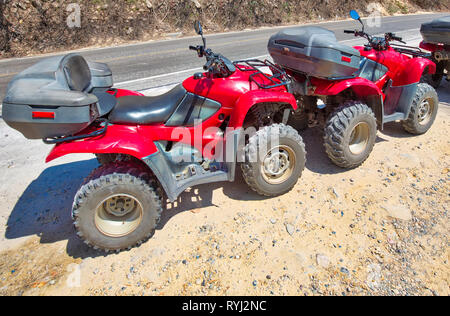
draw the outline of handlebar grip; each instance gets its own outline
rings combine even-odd
[[[349,34],[355,34],[355,31],[353,30],[344,30],[344,33]]]
[[[197,51],[197,47],[193,46],[189,46],[189,49],[192,50]]]
[[[214,60],[209,60],[203,67],[203,68],[205,71],[209,71],[210,67],[211,68],[213,61]]]

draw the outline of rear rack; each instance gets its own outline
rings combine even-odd
[[[255,72],[250,75],[250,80],[254,82],[259,88],[264,89],[270,89],[283,86],[286,86],[289,91],[290,87],[291,81],[286,72],[271,62],[267,60],[249,59],[251,60],[242,60],[233,62],[233,63],[237,69],[243,72]],[[264,74],[259,68],[261,67],[268,67],[272,71],[272,75]],[[257,76],[262,76],[270,82],[270,83],[261,82],[261,77]]]
[[[420,48],[416,47],[390,43],[390,46],[396,50],[397,52],[409,55],[416,57],[430,58],[432,56],[431,53],[428,53],[421,50]]]
[[[110,122],[106,119],[98,119],[96,122],[100,124],[104,123],[104,127],[89,134],[81,135],[71,136],[56,138],[46,138],[42,141],[46,144],[57,144],[65,142],[73,141],[78,140],[95,137],[105,134],[107,130],[109,123]]]

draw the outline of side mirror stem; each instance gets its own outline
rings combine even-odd
[[[204,34],[201,35],[202,39],[204,48],[206,49],[206,40],[203,35]]]
[[[365,26],[362,20],[361,19],[360,17],[358,20],[361,24],[362,26],[362,30],[365,34]]]

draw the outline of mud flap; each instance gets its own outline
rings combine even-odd
[[[188,188],[203,184],[216,182],[229,181],[234,181],[237,162],[237,153],[240,130],[227,133],[227,140],[223,146],[223,150],[216,153],[221,159],[211,161],[206,169],[203,161],[196,161],[182,162],[176,161],[176,157],[172,153],[167,151],[161,143],[155,142],[158,152],[148,157],[142,159],[149,167],[153,172],[162,186],[170,201],[173,202],[177,200],[178,196]],[[188,150],[197,151],[189,147]]]
[[[392,113],[383,116],[383,124],[394,121],[401,120],[406,120],[409,116],[412,103],[418,87],[418,83],[408,85],[393,87],[389,87],[386,93],[387,97],[385,103],[385,113]]]

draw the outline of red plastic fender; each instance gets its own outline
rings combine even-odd
[[[364,78],[357,77],[349,79],[333,81],[314,78],[311,79],[311,82],[315,89],[313,93],[315,95],[337,95],[346,90],[350,88],[354,91],[357,96],[362,98],[364,97],[376,95],[382,95],[382,92],[376,84]]]
[[[251,107],[257,104],[264,103],[280,103],[289,104],[295,111],[297,108],[297,103],[295,98],[292,94],[285,91],[254,90],[256,91],[250,91],[240,96],[236,103],[232,114],[230,118],[229,127],[235,128],[241,128],[244,122],[246,116]]]
[[[104,154],[127,154],[140,159],[150,156],[158,151],[155,145],[150,138],[144,136],[138,131],[138,127],[136,126],[110,125],[104,135],[78,141],[67,142],[55,145],[49,154],[46,159],[47,163],[60,157],[70,154],[81,153]]]
[[[393,87],[399,86],[403,86],[418,83],[426,69],[428,74],[434,74],[436,71],[436,64],[430,60],[423,58],[419,57],[417,58],[413,58],[409,60],[403,64],[403,69],[398,71],[396,75],[393,79]]]
[[[422,41],[419,46],[421,48],[431,52],[440,51],[444,50],[444,45],[442,44],[435,44],[427,43],[423,41]]]

